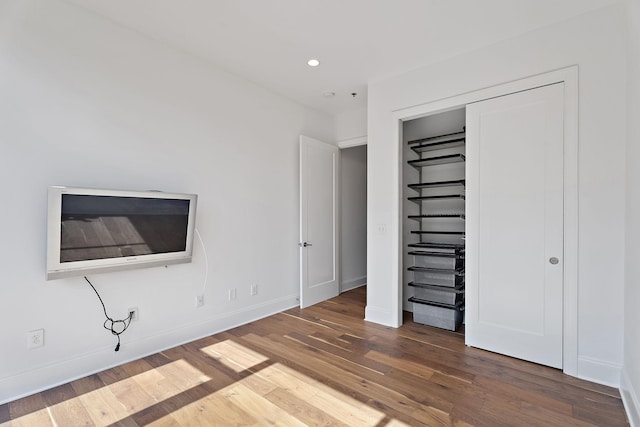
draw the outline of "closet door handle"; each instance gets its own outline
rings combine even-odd
[[[550,264],[555,265],[559,263],[559,259],[555,257],[551,257],[549,260]]]
[[[305,247],[312,246],[312,244],[305,242],[301,243],[299,243],[300,248],[301,247]]]

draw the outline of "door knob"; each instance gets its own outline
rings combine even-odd
[[[551,257],[549,260],[549,262],[553,265],[555,265],[559,263],[559,259],[555,257]]]
[[[305,247],[312,246],[312,244],[305,242],[301,243],[299,243],[300,248],[301,247]]]

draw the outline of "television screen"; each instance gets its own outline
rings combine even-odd
[[[184,262],[190,262],[194,227],[196,196],[192,195],[155,192],[137,192],[110,190],[99,190],[59,187],[49,187],[49,199],[47,275],[48,279],[99,272]]]

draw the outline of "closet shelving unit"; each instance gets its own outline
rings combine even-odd
[[[413,265],[407,268],[413,275],[413,280],[407,284],[414,288],[414,296],[408,299],[413,304],[414,322],[456,331],[462,322],[462,315],[464,308],[464,230],[464,221],[465,179],[423,181],[423,169],[434,166],[464,162],[465,131],[459,132],[409,141],[409,148],[418,155],[417,159],[407,161],[407,164],[417,169],[419,173],[419,182],[407,186],[417,192],[417,196],[406,199],[419,205],[419,215],[408,215],[409,219],[419,221],[419,229],[410,232],[418,237],[418,241],[409,244],[407,254],[413,258]],[[438,204],[446,201],[453,202],[457,209],[438,209]],[[455,221],[462,222],[456,227],[450,226]]]
[[[412,166],[417,167],[433,166],[438,165],[452,163],[460,162],[464,162],[465,158],[464,154],[451,154],[449,155],[433,156],[409,161],[408,163]],[[450,148],[448,147],[442,147],[445,148]]]

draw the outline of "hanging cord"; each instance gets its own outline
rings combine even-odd
[[[117,344],[115,348],[116,353],[120,348],[120,334],[127,330],[132,320],[133,313],[129,313],[128,317],[122,320],[114,320],[108,316],[105,305],[97,290],[85,275],[84,278],[94,291],[96,294],[102,306],[104,314],[106,318],[105,322],[103,323],[103,327],[108,330],[117,337]],[[116,330],[116,325],[120,325],[123,329],[119,331]]]

